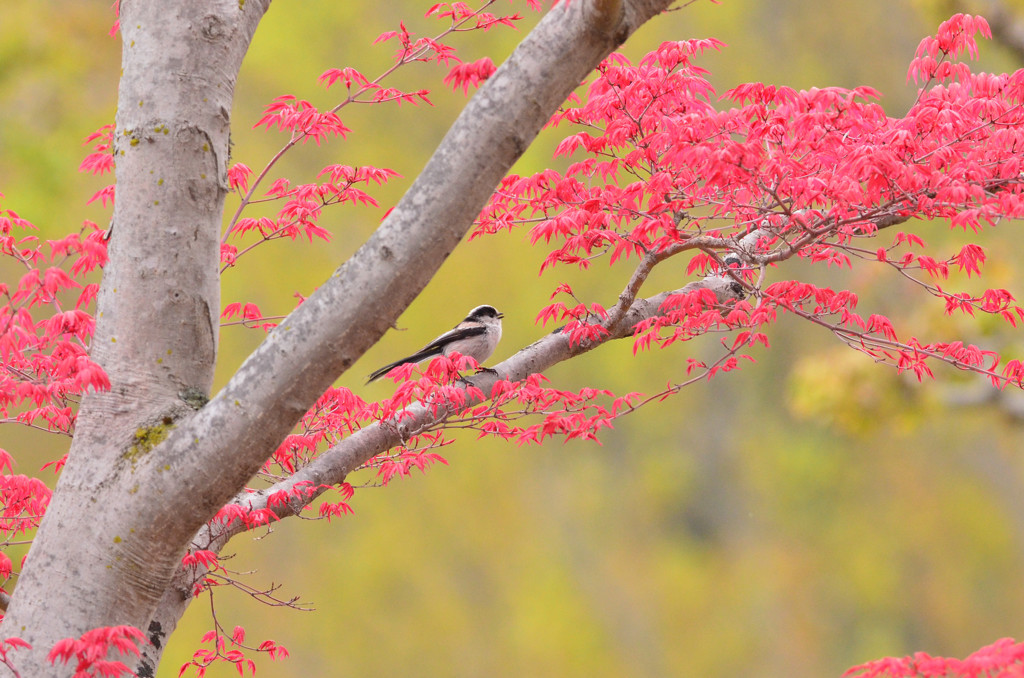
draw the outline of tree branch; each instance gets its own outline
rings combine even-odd
[[[378,230],[336,273],[276,328],[241,367],[225,388],[193,417],[171,433],[167,441],[141,462],[147,473],[171,465],[173,473],[154,473],[154,491],[175,499],[180,508],[174,520],[156,525],[163,537],[183,544],[258,471],[261,465],[320,394],[378,340],[424,286],[462,238],[499,181],[570,92],[615,47],[646,20],[666,7],[669,0],[634,0],[623,5],[622,20],[609,28],[606,15],[598,16],[593,0],[556,5],[468,103],[419,177]],[[181,477],[209,477],[214,481],[198,489],[179,482]]]
[[[303,498],[273,505],[273,510],[278,519],[295,516],[331,487],[344,482],[347,476],[374,457],[401,444],[416,432],[442,423],[449,417],[483,402],[489,398],[473,398],[468,394],[462,409],[443,412],[421,405],[409,408],[396,418],[366,426],[327,450],[288,478],[262,490],[240,493],[231,501],[251,511],[269,508],[271,496],[281,493],[287,494],[304,485]],[[570,346],[568,335],[558,332],[549,333],[494,367],[495,373],[482,372],[470,379],[474,387],[490,394],[499,378],[511,381],[519,381],[569,359],[590,351],[607,342],[631,336],[636,324],[662,314],[661,306],[670,295],[683,294],[704,288],[714,291],[720,303],[738,297],[736,281],[724,276],[709,276],[677,290],[663,292],[652,297],[635,301],[616,330],[599,340]],[[148,630],[152,646],[142,658],[144,665],[156,666],[163,645],[190,601],[192,581],[203,573],[188,571],[179,566],[172,586],[168,587]],[[194,546],[219,553],[231,538],[250,529],[239,520],[227,525],[204,525],[191,540]]]
[[[304,483],[316,489],[316,494],[303,501],[292,501],[283,513],[274,507],[278,518],[295,514],[307,505],[327,487],[344,482],[346,476],[374,457],[404,443],[411,436],[442,423],[451,416],[486,401],[489,397],[473,397],[466,385],[467,396],[464,404],[446,411],[438,411],[433,407],[418,405],[408,408],[398,416],[363,428],[329,449],[290,477],[266,489],[241,495],[234,501],[251,510],[268,508],[268,497],[279,492],[287,492]],[[472,387],[489,394],[499,380],[517,382],[544,371],[557,364],[591,351],[608,342],[632,336],[636,324],[663,314],[661,306],[671,296],[689,293],[701,289],[712,289],[720,303],[739,297],[734,280],[725,276],[714,275],[691,283],[682,288],[635,301],[618,327],[603,338],[571,345],[568,333],[557,331],[546,335],[492,368],[495,372],[483,371],[468,379]],[[203,536],[197,538],[198,543],[222,544],[231,537],[246,530],[245,525],[235,522],[222,533],[210,534],[203,530]]]

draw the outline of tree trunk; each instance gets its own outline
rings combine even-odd
[[[145,630],[183,551],[184,539],[166,537],[184,532],[178,512],[183,492],[166,493],[153,485],[154,473],[185,487],[202,479],[178,474],[169,459],[162,470],[144,461],[183,418],[192,415],[192,394],[208,394],[213,379],[219,319],[219,240],[225,195],[231,106],[238,71],[254,31],[270,1],[166,2],[131,0],[121,4],[123,55],[114,140],[117,188],[109,251],[98,300],[97,327],[90,353],[111,379],[111,390],[84,396],[67,462],[14,593],[2,631],[4,636],[19,636],[34,645],[30,653],[19,652],[15,662],[24,677],[68,675],[74,668],[47,665],[43,659],[55,641],[98,627],[125,623]]]

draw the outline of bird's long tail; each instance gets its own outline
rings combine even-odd
[[[376,370],[370,374],[366,383],[368,384],[385,375],[395,368],[408,363],[418,363],[429,358],[440,354],[440,351],[434,348],[424,349],[414,354],[388,364]]]

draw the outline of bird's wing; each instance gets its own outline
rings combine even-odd
[[[488,329],[483,325],[474,325],[474,326],[462,328],[458,327],[452,329],[438,337],[422,349],[419,353],[430,352],[439,353],[450,343],[486,333]]]

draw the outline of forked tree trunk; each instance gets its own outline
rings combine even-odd
[[[197,411],[197,395],[209,392],[215,363],[219,309],[219,240],[225,194],[231,103],[240,63],[270,0],[123,0],[121,8],[123,59],[114,144],[117,192],[109,254],[99,298],[93,356],[111,378],[111,391],[85,396],[68,460],[16,588],[0,637],[18,636],[34,646],[11,656],[23,677],[70,676],[74,667],[48,665],[44,657],[54,642],[99,627],[127,624],[149,632],[155,645],[139,675],[151,674],[167,637],[188,604],[188,594],[171,586],[182,554],[197,530],[251,478],[317,397],[379,338],[423,288],[464,235],[495,186],[566,97],[595,66],[638,27],[670,4],[669,0],[561,0],[471,100],[413,186],[369,241],[261,344],[219,394]]]

